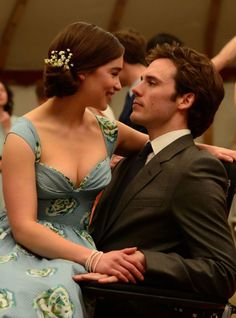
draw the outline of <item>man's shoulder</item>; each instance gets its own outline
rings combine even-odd
[[[221,164],[220,160],[215,156],[208,151],[204,149],[201,149],[194,144],[190,147],[186,148],[184,152],[183,151],[183,156],[187,156],[193,160],[204,160],[212,162],[212,161],[217,163],[220,164]]]
[[[185,165],[185,169],[190,169],[196,171],[203,171],[208,172],[214,174],[219,174],[223,176],[226,176],[226,172],[223,163],[216,157],[206,150],[199,149],[197,146],[193,146],[186,149],[182,154],[184,159],[186,160],[182,159]]]
[[[212,164],[210,163],[215,162],[217,166],[218,165],[222,166],[222,164],[219,159],[212,155],[209,151],[201,149],[195,144],[193,139],[188,135],[187,135],[180,138],[171,144],[165,149],[160,153],[160,157],[165,159],[167,158],[175,160],[179,162],[179,164],[183,163],[184,165],[187,164],[191,164],[189,165],[195,164],[199,161],[203,161],[207,164]]]

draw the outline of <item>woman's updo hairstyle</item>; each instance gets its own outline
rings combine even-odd
[[[95,25],[83,22],[77,22],[69,25],[58,34],[51,44],[48,51],[48,57],[45,61],[44,78],[45,91],[46,97],[51,97],[55,96],[60,97],[72,95],[79,89],[80,83],[79,74],[83,72],[90,72],[94,71],[99,67],[119,57],[124,53],[124,49],[116,37],[110,33]],[[64,59],[62,63],[56,59],[59,58],[61,53]]]

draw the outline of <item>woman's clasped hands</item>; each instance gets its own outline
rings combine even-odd
[[[143,254],[135,247],[131,247],[120,250],[113,251],[105,253],[97,251],[96,250],[92,251],[85,263],[85,269],[89,272],[85,274],[81,274],[73,276],[73,279],[78,282],[83,281],[97,281],[100,283],[112,283],[120,281],[120,282],[133,283],[144,280],[143,274],[145,270],[145,259]]]

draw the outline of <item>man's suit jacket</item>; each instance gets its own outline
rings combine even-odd
[[[124,178],[132,163],[132,157],[121,162],[114,171],[112,181],[105,191],[95,211],[91,227],[91,233],[99,250],[108,251],[127,247],[136,246],[145,254],[146,264],[145,282],[161,288],[174,288],[224,298],[230,297],[234,292],[236,285],[236,254],[232,236],[227,223],[225,194],[227,189],[227,179],[225,170],[220,161],[205,151],[200,150],[194,145],[192,136],[188,135],[180,138],[165,148],[140,170],[124,191],[118,204],[111,210],[112,201],[120,181]]]

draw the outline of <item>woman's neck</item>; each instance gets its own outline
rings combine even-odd
[[[64,99],[58,98],[54,98],[49,102],[48,107],[49,112],[55,116],[60,119],[61,118],[64,123],[68,122],[71,124],[81,122],[83,121],[84,115],[86,108],[81,105],[81,103],[73,98],[67,97],[62,98]]]

